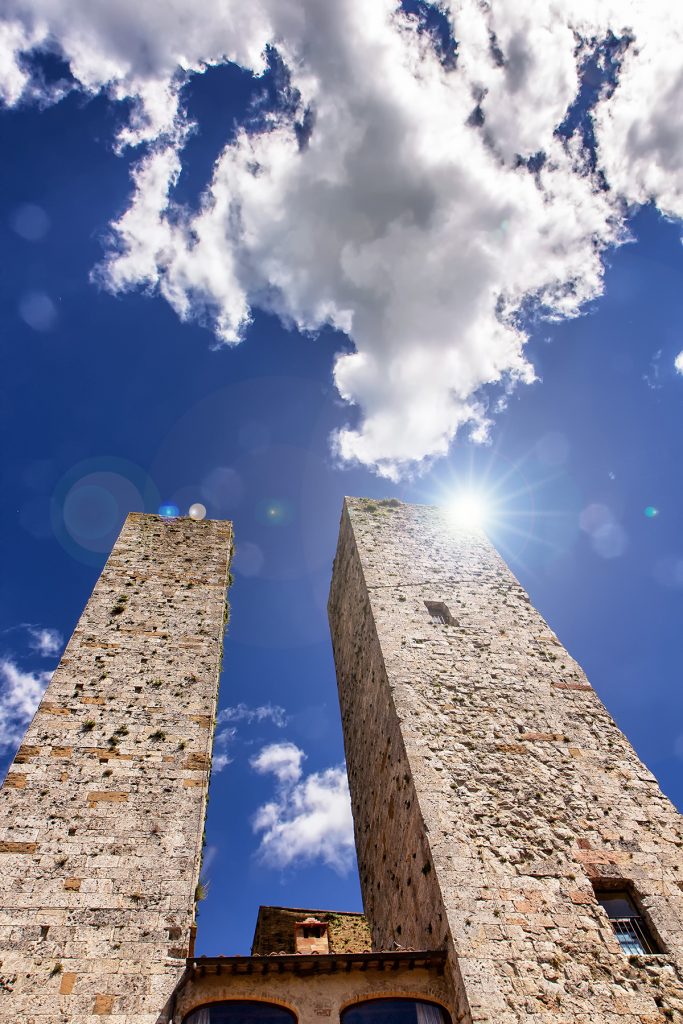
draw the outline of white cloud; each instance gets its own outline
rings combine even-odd
[[[235,738],[237,733],[237,729],[232,727],[219,730],[215,733],[211,766],[212,773],[218,773],[234,761],[234,759],[229,749]],[[220,715],[218,720],[220,723]]]
[[[621,25],[633,32],[634,42],[626,51],[617,89],[597,107],[596,130],[600,159],[610,185],[630,203],[639,204],[654,201],[667,216],[683,217],[683,67],[680,60],[680,49],[683,38],[683,23],[680,8],[671,6],[668,0],[648,0],[617,7]]]
[[[29,627],[30,638],[30,644],[32,648],[44,657],[52,657],[60,654],[63,647],[63,638],[57,630],[49,628],[33,627]]]
[[[659,390],[663,387],[662,378],[662,369],[661,362],[663,350],[659,349],[655,353],[651,360],[649,367],[643,375],[643,379],[647,386],[652,390]]]
[[[35,673],[22,670],[10,657],[3,657],[0,662],[0,749],[16,745],[21,741],[27,725],[33,716],[52,675],[49,670]]]
[[[0,98],[11,104],[34,94],[38,84],[31,81],[24,59],[28,51],[56,49],[69,65],[71,73],[84,90],[95,93],[105,88],[114,99],[134,99],[134,110],[129,124],[121,134],[123,144],[135,144],[177,131],[177,99],[179,87],[187,74],[227,60],[263,70],[263,50],[271,35],[263,7],[258,2],[235,5],[224,2],[191,9],[181,0],[152,0],[147,5],[125,0],[113,5],[94,5],[87,0],[8,0],[3,6],[0,37]]]
[[[214,750],[212,760],[212,771],[217,774],[234,761],[231,749],[238,735],[237,726],[225,724],[238,722],[251,725],[269,722],[279,728],[285,727],[289,719],[284,708],[270,703],[253,707],[241,702],[239,704],[225,708],[217,715],[217,724],[224,727],[217,730],[214,739]],[[291,752],[298,750],[293,744],[283,743],[264,748],[256,759],[252,759],[251,766],[262,772],[272,771],[284,779],[291,777],[299,755]]]
[[[279,783],[284,784],[296,783],[300,779],[302,772],[301,764],[306,755],[294,743],[286,742],[269,744],[250,760],[251,767],[260,774],[271,773],[275,775]]]
[[[234,758],[224,751],[220,751],[215,753],[212,759],[212,772],[216,773],[221,771],[226,767],[233,762]]]
[[[217,718],[218,723],[233,722],[246,722],[247,724],[260,723],[264,721],[270,721],[279,728],[284,727],[288,721],[288,715],[283,707],[269,703],[252,708],[241,701],[238,705],[228,707],[220,711]]]
[[[280,783],[275,798],[259,808],[253,820],[254,832],[262,833],[258,855],[268,865],[279,868],[320,860],[340,874],[349,870],[353,863],[353,825],[346,772],[342,765],[302,777],[301,762],[306,755],[293,744],[285,743],[265,747],[250,763],[259,772],[273,772]]]
[[[681,351],[676,357],[674,361],[674,366],[676,370],[679,374],[683,375],[683,351]]]
[[[34,92],[21,52],[49,43],[60,50],[83,89],[134,99],[134,114],[119,142],[153,141],[135,172],[133,199],[114,227],[114,246],[98,277],[113,291],[142,287],[162,293],[180,317],[207,320],[223,343],[240,341],[254,306],[269,309],[305,331],[331,324],[349,333],[355,349],[337,356],[333,377],[340,393],[359,415],[334,438],[338,455],[393,476],[446,452],[456,431],[464,426],[479,440],[487,438],[491,384],[507,389],[535,378],[525,355],[521,313],[531,302],[551,317],[576,316],[603,288],[602,252],[625,238],[624,221],[629,205],[653,201],[667,216],[683,215],[683,16],[668,0],[574,0],[480,3],[475,0],[442,0],[458,44],[455,70],[443,66],[431,39],[390,0],[344,0],[322,6],[318,0],[259,0],[188,7],[179,0],[93,4],[83,0],[8,0],[0,34],[0,92],[10,104]],[[188,127],[179,106],[186,77],[229,59],[260,75],[267,43],[276,45],[300,100],[298,107],[270,115],[258,128],[242,129],[220,155],[198,212],[179,208],[170,198],[181,167]],[[593,112],[597,164],[592,165],[577,131],[568,141],[556,133],[577,96],[585,60],[609,34],[624,41],[614,74],[615,88],[603,88]],[[307,111],[312,130],[304,146],[294,130]]]

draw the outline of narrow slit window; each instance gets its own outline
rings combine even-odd
[[[659,954],[661,950],[653,937],[645,919],[626,890],[596,890],[596,897],[600,906],[604,909],[623,952],[627,955],[644,955]]]
[[[425,601],[425,605],[429,613],[432,622],[444,625],[453,625],[454,621],[447,606],[443,602]]]

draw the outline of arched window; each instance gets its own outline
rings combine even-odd
[[[296,1024],[296,1017],[292,1012],[280,1006],[263,1002],[241,1000],[215,1003],[192,1011],[185,1019],[184,1024]]]
[[[352,1005],[342,1012],[341,1019],[342,1024],[450,1024],[449,1015],[442,1007],[434,1003],[420,1000],[400,998],[383,999],[379,998]]]

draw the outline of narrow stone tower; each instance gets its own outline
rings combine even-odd
[[[150,1024],[166,1018],[162,1012],[190,950],[210,765],[213,726],[222,650],[231,541],[231,524],[132,514],[127,520],[10,769],[0,795],[0,1021],[27,1024],[87,1024],[105,1018],[119,1024]]]
[[[458,1022],[489,1024],[658,1024],[683,1020],[683,831],[680,817],[606,711],[581,670],[559,642],[483,535],[454,528],[444,511],[429,507],[348,498],[344,507],[329,604],[362,888],[375,948],[447,948],[449,979]]]

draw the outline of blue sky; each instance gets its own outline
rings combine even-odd
[[[6,768],[22,728],[22,710],[8,702],[12,684],[32,700],[56,662],[60,640],[69,636],[127,511],[202,501],[212,517],[234,519],[238,546],[222,691],[217,751],[228,762],[213,776],[207,833],[209,896],[200,911],[199,952],[247,952],[259,902],[359,910],[360,897],[339,798],[343,752],[325,604],[343,494],[399,497],[407,501],[442,502],[464,485],[485,489],[496,499],[489,534],[668,794],[682,807],[683,724],[679,656],[683,593],[681,376],[674,363],[681,349],[681,232],[670,197],[639,204],[620,182],[622,246],[596,206],[594,225],[603,224],[604,283],[595,282],[595,261],[564,228],[556,247],[569,255],[564,277],[581,297],[579,317],[546,320],[518,282],[495,262],[481,270],[518,297],[516,329],[529,335],[523,357],[536,373],[533,382],[506,338],[491,350],[474,315],[464,320],[442,295],[451,286],[461,309],[473,287],[449,247],[437,267],[447,217],[427,168],[421,172],[436,211],[422,217],[410,180],[398,180],[420,228],[407,270],[389,245],[378,262],[359,261],[372,284],[365,295],[313,275],[300,284],[308,263],[326,265],[325,239],[335,227],[329,209],[296,206],[285,242],[268,233],[249,251],[222,253],[241,267],[261,256],[246,289],[252,316],[239,345],[217,345],[216,308],[238,309],[239,291],[206,290],[187,285],[191,313],[185,322],[140,270],[112,295],[115,255],[93,281],[93,270],[132,243],[110,226],[131,208],[131,172],[167,145],[169,133],[118,152],[114,144],[134,105],[79,86],[53,104],[25,95],[0,111],[0,291],[2,459],[0,626]],[[244,124],[260,139],[269,111],[280,131],[310,131],[284,64],[271,53],[265,76],[227,62],[191,78],[182,91],[182,111],[197,126],[180,147],[180,173],[173,178],[171,224],[197,213],[218,157]],[[253,829],[258,809],[275,798],[281,820],[292,820],[292,795],[313,797],[316,784],[329,805],[329,835],[288,856]],[[423,342],[436,377],[449,373],[448,317],[470,341],[458,353],[460,372],[475,389],[422,429],[443,397],[419,358]],[[505,257],[530,267],[550,256],[515,219],[515,178],[510,185],[510,215],[496,227],[501,248],[521,240]],[[364,208],[363,230],[375,241],[394,236],[372,218],[385,199],[380,180],[371,203],[356,181],[338,200],[351,212]],[[68,79],[68,59],[33,55],[44,82]],[[379,272],[383,265],[420,281],[396,296]],[[334,361],[357,350],[379,366],[374,376]],[[157,282],[182,290],[184,267],[167,270],[156,252]],[[269,771],[259,752],[276,743],[290,774]],[[345,301],[355,309],[353,341],[343,331]],[[269,264],[270,254],[292,243],[291,263]],[[479,353],[499,368],[478,378]],[[455,421],[460,429],[443,457],[439,452]],[[583,255],[584,285],[576,284],[575,260]],[[346,261],[360,244],[356,236],[345,240]],[[334,317],[319,313],[318,302],[336,303]],[[299,267],[297,283],[283,277],[283,268]],[[389,433],[366,427],[375,414]],[[298,251],[291,239],[322,246]],[[221,266],[219,248],[206,265]]]

